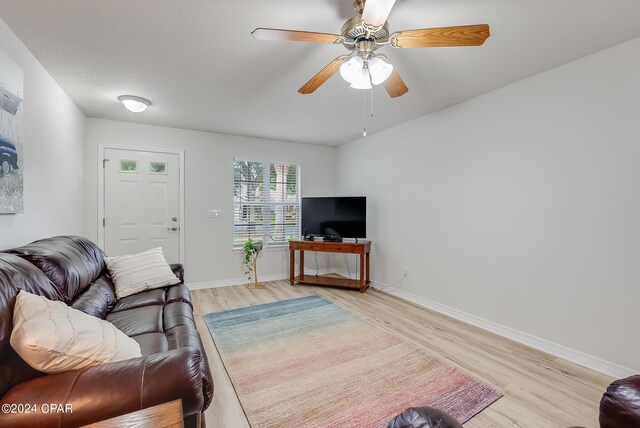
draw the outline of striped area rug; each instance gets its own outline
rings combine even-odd
[[[385,427],[388,420],[409,407],[430,406],[444,410],[463,423],[502,396],[500,392],[440,360],[426,352],[320,296],[312,296],[208,314],[204,317],[251,427],[327,427],[354,428]]]

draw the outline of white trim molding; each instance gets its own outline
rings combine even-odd
[[[536,349],[616,378],[622,378],[637,374],[634,370],[622,366],[540,338],[459,310],[441,304],[403,290],[382,291],[392,295],[464,322],[507,338]]]
[[[203,289],[224,287],[236,285],[246,285],[250,283],[247,278],[243,277],[244,278],[236,278],[202,282],[184,284],[191,290],[198,290]],[[289,279],[288,273],[276,273],[278,274],[264,275],[259,275],[259,281],[262,282],[284,280],[288,281]],[[335,273],[334,269],[326,268],[328,269],[320,269],[317,273],[322,275],[330,273]],[[311,271],[311,269],[305,266],[306,271]],[[298,275],[297,268],[295,274]],[[314,273],[315,269],[313,269]]]
[[[213,288],[217,288],[238,285],[250,285],[249,280],[245,277],[241,278],[236,278],[221,280],[210,281],[186,284],[185,285],[191,290],[197,290]],[[261,275],[259,278],[260,282],[264,282],[288,279],[284,274],[273,274],[271,275]]]

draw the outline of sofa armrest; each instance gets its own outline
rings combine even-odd
[[[184,283],[184,267],[183,265],[178,263],[179,264],[171,264],[170,267],[175,275],[180,279],[181,283]]]
[[[204,402],[200,364],[201,356],[200,351],[194,348],[182,348],[148,356],[78,370],[43,376],[17,385],[7,392],[0,401],[3,406],[3,411],[0,415],[0,426],[23,427],[56,427],[85,425],[181,398],[183,410],[185,416],[201,412],[204,406]],[[11,408],[5,405],[15,405],[16,413],[5,412]],[[31,406],[27,413],[24,405]]]

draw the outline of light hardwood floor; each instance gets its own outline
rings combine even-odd
[[[587,427],[597,427],[599,401],[606,387],[613,379],[600,373],[593,371],[411,303],[385,293],[370,289],[364,294],[355,291],[297,285],[292,287],[285,281],[265,282],[262,289],[250,289],[243,285],[192,291],[193,300],[198,329],[203,339],[215,382],[214,401],[206,412],[207,427],[236,428],[249,426],[202,317],[206,313],[294,298],[317,293],[363,316],[375,324],[411,342],[501,390],[504,396],[466,423],[464,427],[566,427],[576,425]]]

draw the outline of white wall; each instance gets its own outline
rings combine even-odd
[[[410,273],[401,289],[410,294],[566,347],[609,362],[609,373],[640,370],[640,342],[635,331],[640,322],[640,61],[640,39],[636,39],[447,109],[339,147],[338,187],[341,194],[366,194],[369,199],[368,235],[374,242],[372,266],[374,280],[390,283],[397,282],[405,265]]]
[[[212,283],[218,285],[234,283],[245,277],[240,254],[232,252],[233,172],[233,158],[291,163],[301,165],[302,196],[330,196],[336,192],[335,165],[336,148],[203,132],[98,119],[87,119],[87,229],[91,238],[97,239],[97,152],[99,144],[185,150],[185,270],[186,282],[190,284]],[[261,253],[258,265],[258,275],[260,279],[281,278],[288,276],[288,251],[267,251]],[[207,209],[224,209],[224,218],[207,218]],[[324,257],[320,257],[321,268],[325,266]]]
[[[62,234],[84,234],[85,212],[86,203],[84,198],[85,158],[84,148],[85,116],[0,18],[0,49],[21,67],[24,73],[24,91],[22,133],[24,169],[24,214],[0,215],[0,249],[22,245],[37,239]]]

